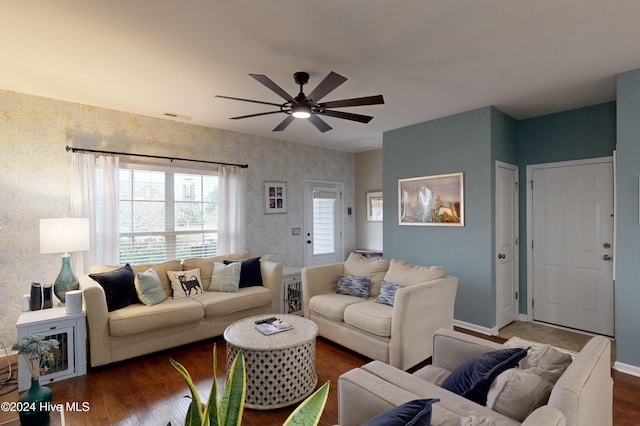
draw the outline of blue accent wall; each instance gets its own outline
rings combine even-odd
[[[617,165],[616,178],[617,196],[616,265],[616,323],[617,361],[628,365],[640,366],[640,311],[638,307],[640,300],[640,262],[638,261],[640,252],[640,227],[638,214],[640,163],[640,69],[617,75]]]
[[[458,295],[456,299],[455,319],[487,327],[494,327],[496,319],[494,247],[494,205],[495,159],[514,163],[516,154],[516,121],[492,107],[482,108],[387,132],[383,137],[384,223],[383,234],[385,258],[402,260],[421,265],[442,265],[446,273],[459,278]],[[464,172],[464,227],[412,226],[398,224],[398,179],[453,173]]]
[[[526,165],[612,156],[616,145],[616,102],[610,102],[592,106],[520,121],[517,125],[517,152],[521,186],[519,207],[520,215],[520,241],[527,242],[526,225],[526,191],[523,187],[526,183]],[[520,244],[520,271],[519,275],[520,291],[520,313],[527,313],[527,249],[526,244]]]

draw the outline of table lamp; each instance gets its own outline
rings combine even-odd
[[[89,218],[49,218],[47,219],[40,219],[40,250],[41,254],[57,253],[64,253],[62,256],[62,268],[54,283],[54,293],[63,304],[65,301],[65,292],[75,289],[71,287],[78,281],[71,268],[69,252],[85,251],[90,248],[90,241]]]

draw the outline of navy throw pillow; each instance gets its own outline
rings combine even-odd
[[[254,286],[262,286],[263,284],[260,265],[260,257],[245,260],[241,262],[241,268],[240,277],[239,288],[242,288]],[[233,261],[225,260],[223,264],[230,264],[238,261]]]
[[[517,367],[520,360],[526,356],[527,352],[527,348],[508,348],[487,352],[476,357],[462,364],[445,379],[441,385],[441,387],[455,393],[479,404],[485,407],[487,399],[487,395],[492,382],[498,375],[508,369]]]
[[[361,426],[419,426],[428,426],[431,424],[432,410],[432,404],[441,400],[438,399],[416,399],[408,402],[384,412],[368,420]]]
[[[126,265],[118,269],[112,271],[101,273],[89,274],[90,277],[100,284],[104,288],[108,311],[110,312],[127,306],[139,302],[134,282],[136,276],[128,262]]]

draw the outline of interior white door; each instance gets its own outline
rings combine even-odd
[[[496,251],[495,255],[496,267],[497,327],[501,328],[516,320],[518,312],[517,300],[518,284],[518,167],[503,163],[496,163]]]
[[[612,253],[613,247],[613,165],[610,159],[595,163],[538,168],[534,169],[532,174],[533,276],[533,319],[609,336],[614,336],[614,298]]]
[[[305,185],[305,266],[309,266],[339,262],[343,260],[342,247],[342,184],[334,182],[315,182],[307,181]]]

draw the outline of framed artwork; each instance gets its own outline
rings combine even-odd
[[[376,191],[372,192],[366,192],[366,209],[367,221],[379,222],[383,222],[383,195],[382,191]]]
[[[398,216],[400,225],[435,226],[464,226],[463,172],[447,174],[403,179],[398,180]]]
[[[269,214],[278,213],[287,213],[286,194],[286,182],[280,181],[264,181],[265,201],[265,213]]]

